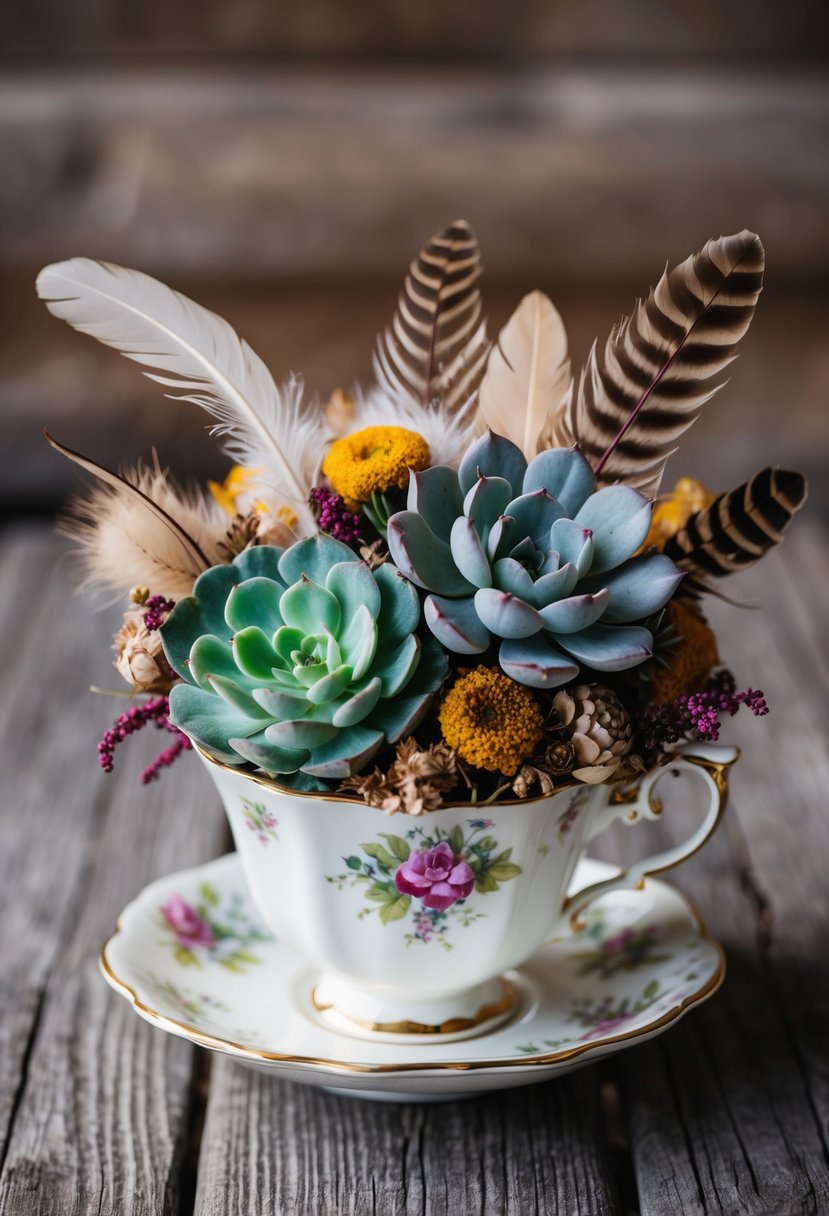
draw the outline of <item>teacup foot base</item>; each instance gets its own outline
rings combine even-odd
[[[327,1024],[339,1031],[359,1037],[391,1042],[456,1041],[487,1033],[509,1020],[517,1010],[517,996],[513,984],[499,976],[452,996],[427,1000],[404,1001],[385,997],[366,989],[361,989],[335,976],[322,976],[311,992],[311,1003],[318,1016]]]

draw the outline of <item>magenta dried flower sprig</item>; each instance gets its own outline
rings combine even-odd
[[[151,724],[160,730],[166,730],[175,737],[172,743],[164,749],[142,773],[142,783],[147,784],[156,779],[162,769],[169,767],[182,752],[192,750],[191,740],[169,721],[169,700],[166,695],[152,698],[141,705],[136,705],[118,716],[111,727],[106,731],[98,744],[99,765],[106,773],[112,773],[114,766],[114,754],[117,747],[129,737]]]

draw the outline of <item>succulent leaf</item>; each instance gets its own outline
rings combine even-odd
[[[304,540],[285,552],[259,545],[255,561],[246,553],[229,565],[208,570],[197,583],[193,596],[177,604],[161,628],[162,643],[178,659],[176,669],[186,682],[175,686],[171,694],[171,721],[214,756],[233,764],[251,763],[271,774],[306,773],[302,781],[317,789],[319,781],[350,775],[369,760],[385,739],[392,741],[426,710],[448,667],[445,655],[433,638],[423,644],[414,631],[421,621],[417,591],[389,564],[373,572],[347,547],[322,535]],[[226,618],[246,624],[234,634]],[[198,632],[206,621],[214,627],[206,633]],[[285,579],[294,573],[297,579],[286,588]]]
[[[457,474],[460,487],[464,495],[470,491],[480,477],[502,477],[513,487],[513,492],[521,486],[527,469],[527,462],[521,450],[509,440],[491,431],[488,431],[471,445],[461,460]]]
[[[595,489],[595,478],[591,467],[582,454],[575,448],[559,448],[541,452],[530,462],[523,480],[522,491],[526,495],[542,489],[559,502],[570,517],[577,513]]]
[[[456,493],[445,468],[433,479],[431,469],[419,476],[416,490],[409,493],[409,509],[391,516],[388,533],[391,556],[403,574],[431,593],[424,603],[424,619],[435,637],[449,650],[461,654],[484,653],[494,636],[502,640],[498,658],[504,671],[518,681],[539,688],[554,688],[577,675],[580,662],[599,670],[623,670],[645,661],[651,653],[651,633],[639,623],[666,604],[676,589],[680,571],[663,555],[634,556],[644,541],[650,525],[651,503],[629,486],[615,485],[596,491],[593,471],[578,449],[556,449],[538,454],[529,465],[514,443],[490,431],[475,441],[459,463]],[[439,517],[449,506],[456,512],[452,521]],[[435,487],[436,503],[429,502],[430,487]]]

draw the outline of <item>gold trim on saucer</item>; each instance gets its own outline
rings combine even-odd
[[[382,1034],[415,1035],[439,1035],[454,1034],[475,1028],[512,1009],[515,1004],[515,992],[512,984],[502,978],[502,999],[483,1006],[471,1017],[456,1017],[437,1024],[428,1024],[407,1020],[392,1022],[371,1022],[343,1012],[333,1002],[323,1003],[318,999],[316,987],[311,992],[311,1003],[316,1010],[321,1013],[333,1011],[345,1020],[367,1031]]]
[[[680,893],[681,898],[688,908],[700,937],[714,949],[718,957],[717,969],[704,985],[660,1018],[637,1030],[583,1043],[573,1047],[536,1055],[472,1061],[431,1061],[390,1064],[358,1064],[326,1058],[303,1056],[254,1049],[230,1040],[206,1034],[184,1022],[160,1013],[141,1001],[134,989],[118,977],[107,959],[107,947],[123,932],[119,918],[116,923],[115,932],[101,950],[100,967],[109,984],[129,1001],[140,1014],[163,1030],[182,1036],[201,1046],[255,1062],[292,1064],[330,1073],[385,1074],[431,1071],[476,1071],[509,1067],[533,1068],[568,1061],[601,1047],[650,1037],[657,1031],[677,1020],[687,1011],[715,993],[724,980],[726,968],[723,948],[710,934],[696,905],[686,894]]]

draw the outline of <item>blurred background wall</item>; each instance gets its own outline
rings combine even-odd
[[[167,402],[135,366],[62,326],[34,298],[34,275],[46,262],[82,253],[149,271],[227,316],[280,376],[295,368],[321,395],[369,375],[372,338],[390,315],[405,267],[426,236],[459,215],[478,231],[487,267],[484,289],[492,330],[497,330],[525,291],[538,285],[551,295],[567,320],[575,363],[662,271],[715,235],[748,226],[760,232],[769,256],[765,295],[730,382],[682,444],[681,468],[719,487],[735,484],[772,459],[810,472],[815,508],[829,512],[827,397],[829,393],[829,8],[824,0],[624,0],[419,0],[301,0],[30,0],[0,9],[0,399],[7,456],[0,491],[4,511],[51,511],[75,482],[75,471],[43,444],[40,427],[111,465],[157,448],[162,461],[185,473],[220,475],[224,466],[196,408]]]

